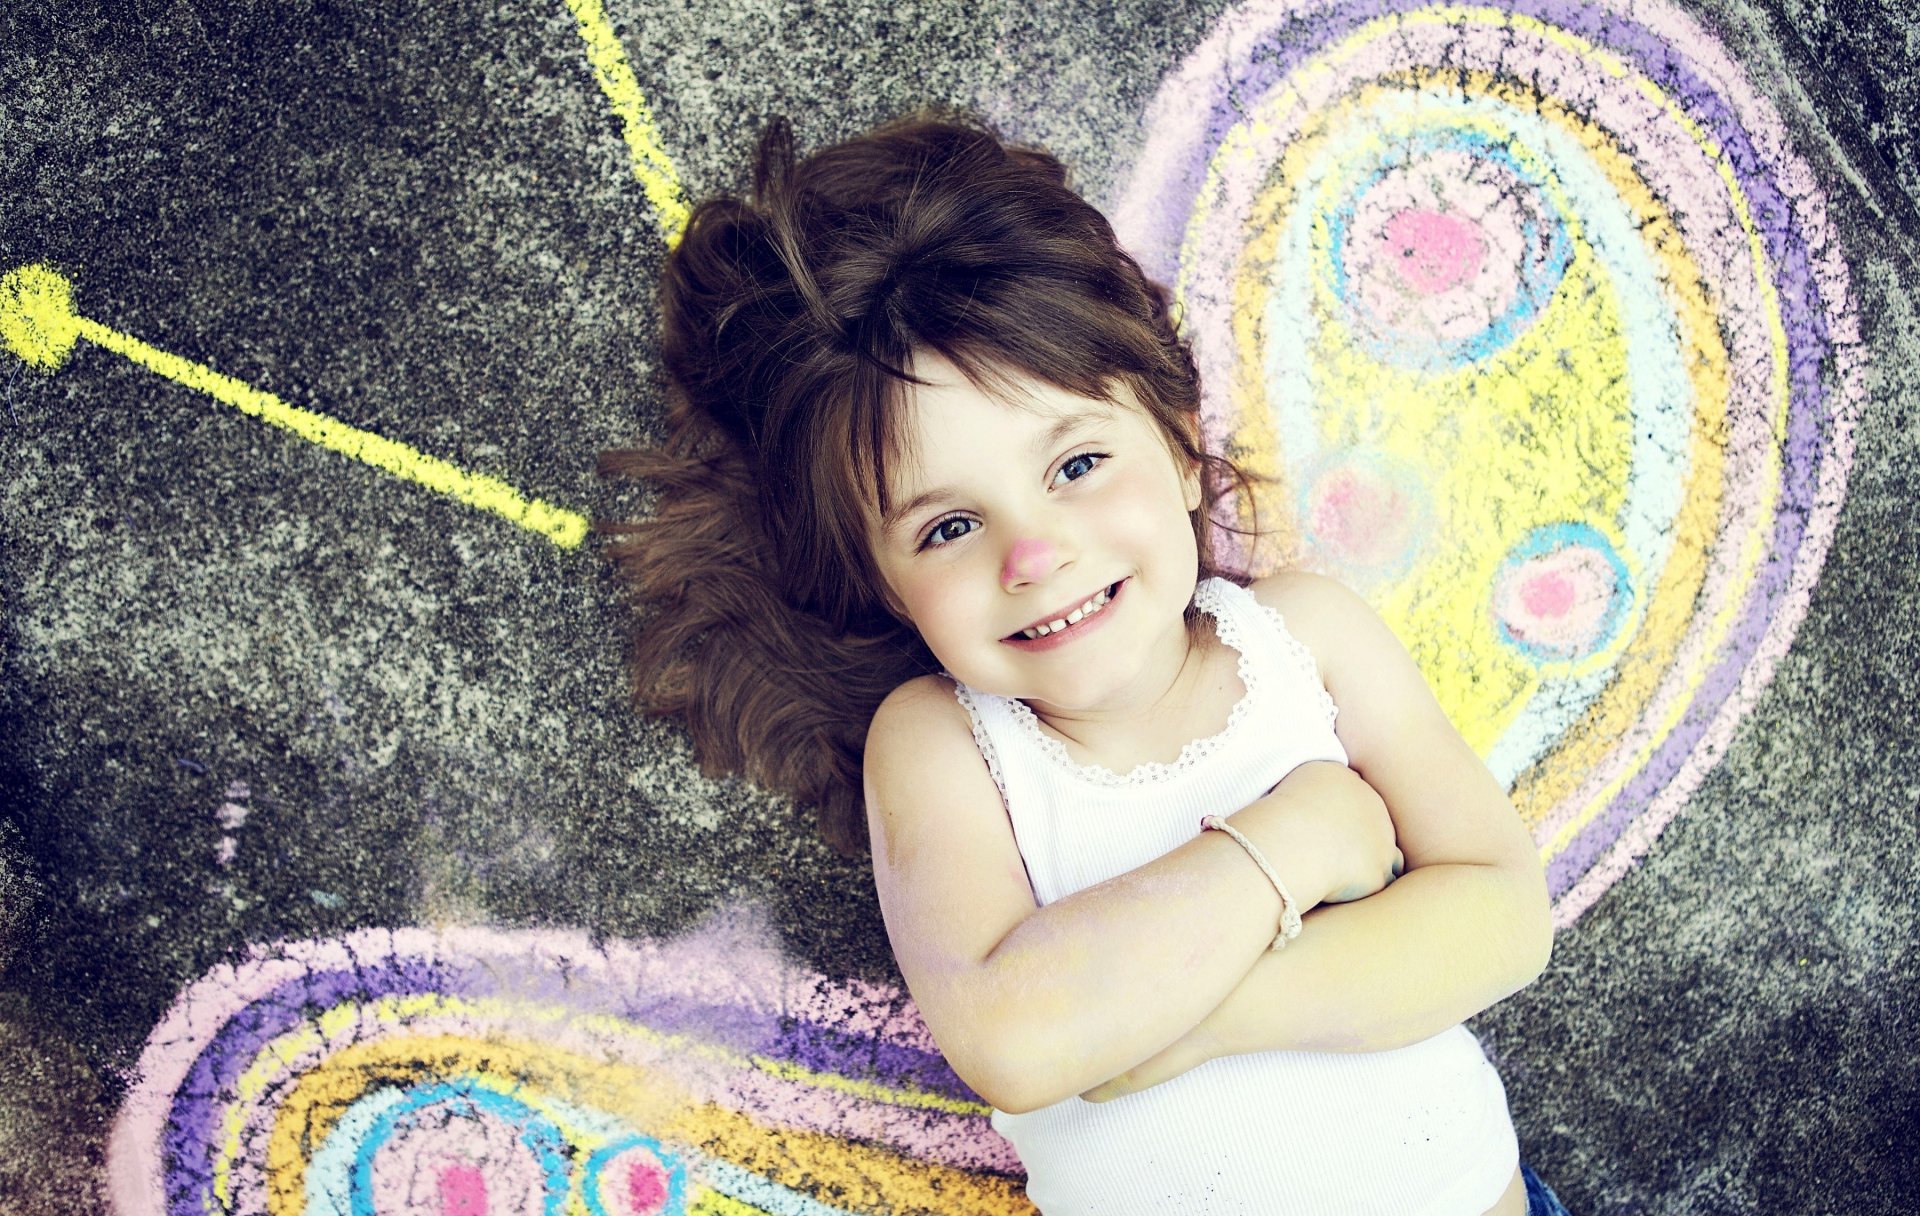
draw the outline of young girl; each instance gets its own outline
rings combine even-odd
[[[1216,557],[1214,514],[1246,479],[1200,446],[1198,377],[1164,302],[1049,155],[1006,145],[971,124],[913,119],[796,161],[784,123],[764,137],[752,198],[701,205],[666,270],[664,354],[675,394],[662,449],[610,454],[606,467],[654,480],[660,505],[614,552],[640,599],[654,606],[633,645],[641,703],[687,717],[704,765],[745,774],[819,808],[825,833],[844,849],[869,841],[880,903],[904,980],[955,1071],[986,1100],[1027,1167],[1029,1196],[1044,1213],[1512,1213],[1561,1210],[1519,1164],[1502,1085],[1462,1021],[1532,980],[1550,951],[1548,900],[1536,852],[1502,790],[1443,716],[1409,657],[1361,600],[1328,579],[1288,572],[1249,584]]]

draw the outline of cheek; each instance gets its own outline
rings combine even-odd
[[[1137,534],[1144,530],[1154,533],[1192,532],[1190,513],[1198,504],[1198,481],[1194,480],[1190,491],[1186,480],[1172,467],[1136,468],[1110,484],[1110,491],[1096,507],[1093,518],[1104,527],[1122,527]]]
[[[897,611],[920,635],[922,640],[937,652],[945,634],[951,627],[955,618],[966,614],[954,579],[943,572],[925,571],[902,577],[889,583]]]

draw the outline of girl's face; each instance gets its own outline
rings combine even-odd
[[[1176,456],[1153,419],[1122,392],[1120,404],[1082,397],[1024,377],[1009,377],[1027,395],[1015,406],[979,389],[946,360],[930,353],[916,357],[914,373],[927,382],[909,394],[902,456],[889,469],[892,513],[873,527],[873,555],[895,605],[950,674],[974,688],[1027,701],[1039,710],[1068,714],[1149,704],[1186,654],[1185,612],[1198,576],[1198,550],[1189,515],[1202,502],[1199,471]]]

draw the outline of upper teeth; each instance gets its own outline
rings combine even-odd
[[[1031,640],[1061,630],[1100,610],[1109,602],[1110,595],[1108,590],[1104,589],[1064,618],[1020,631],[1023,636]]]

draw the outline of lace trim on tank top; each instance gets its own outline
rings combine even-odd
[[[1254,607],[1274,625],[1283,655],[1292,660],[1297,668],[1310,679],[1329,728],[1334,727],[1340,710],[1321,680],[1317,663],[1310,649],[1289,631],[1282,615],[1277,609],[1254,599]]]
[[[1144,762],[1123,775],[1100,764],[1079,764],[1073,760],[1062,741],[1046,733],[1031,708],[1017,699],[1003,699],[1018,730],[1056,765],[1093,784],[1105,786],[1143,786],[1167,781],[1201,763],[1231,739],[1258,698],[1260,678],[1241,636],[1239,618],[1223,609],[1223,597],[1235,591],[1245,595],[1275,626],[1282,656],[1313,683],[1329,727],[1333,726],[1339,709],[1321,682],[1312,652],[1287,629],[1279,611],[1254,599],[1252,592],[1220,579],[1209,579],[1197,585],[1192,603],[1214,620],[1217,637],[1238,653],[1236,671],[1244,689],[1219,733],[1189,741],[1172,762]],[[975,740],[1004,796],[1005,790],[997,757],[988,738],[971,689],[956,681],[956,694],[968,713]]]
[[[1006,788],[998,756],[982,719],[982,708],[976,700],[973,690],[963,683],[956,680],[954,684],[955,695],[967,713],[973,738],[988,767],[991,777],[1005,799]]]

